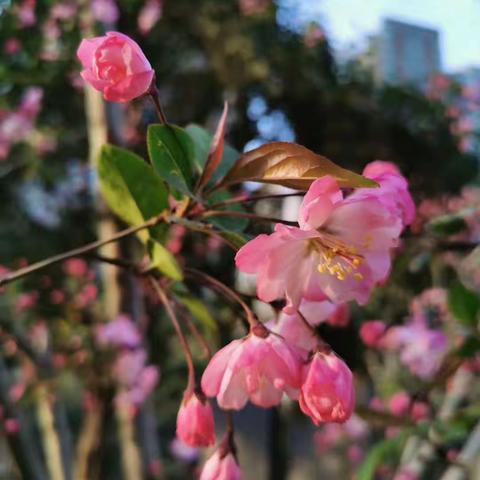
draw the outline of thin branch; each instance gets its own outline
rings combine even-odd
[[[246,314],[248,323],[252,327],[256,326],[259,323],[254,313],[246,303],[240,296],[239,294],[229,287],[213,277],[201,271],[191,268],[185,268],[185,274],[196,277],[202,280],[228,296],[238,303],[242,308]]]
[[[147,93],[149,97],[152,101],[155,107],[158,116],[161,123],[168,126],[168,121],[165,114],[160,101],[158,90],[155,84],[155,78],[153,78],[150,88]]]
[[[166,311],[173,325],[181,343],[187,361],[189,376],[188,383],[188,387],[194,388],[196,383],[195,378],[195,371],[192,354],[186,338],[182,330],[177,317],[173,309],[169,299],[166,293],[158,281],[154,277],[149,276],[151,284],[165,308]]]
[[[0,287],[19,279],[30,274],[38,271],[71,258],[85,255],[103,246],[134,234],[142,230],[152,227],[165,220],[164,214],[152,218],[140,225],[127,228],[119,232],[108,239],[96,241],[75,249],[45,259],[28,266],[8,273],[0,278]]]
[[[306,192],[294,192],[296,193],[280,194],[269,194],[253,196],[248,196],[248,194],[242,195],[213,204],[208,207],[211,209],[215,209],[234,204],[242,203],[246,203],[259,201],[267,199],[277,199],[293,197],[304,196]]]
[[[198,342],[202,347],[204,351],[207,358],[211,358],[212,352],[210,347],[205,337],[202,333],[197,327],[190,317],[188,313],[183,312],[182,319]]]
[[[290,221],[278,218],[258,215],[254,213],[243,212],[227,210],[207,210],[201,214],[202,218],[205,218],[217,216],[226,216],[251,219],[264,222],[277,223],[284,224],[290,226],[298,227],[298,223],[294,221]]]

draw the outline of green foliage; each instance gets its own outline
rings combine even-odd
[[[437,234],[446,236],[456,234],[461,232],[467,229],[468,225],[463,217],[457,214],[450,214],[446,215],[443,215],[433,219],[429,222],[428,227],[431,231]]]
[[[140,157],[124,149],[110,145],[105,145],[101,151],[98,163],[98,171],[102,193],[108,205],[122,220],[131,225],[138,225],[159,214],[168,207],[167,192],[164,184],[149,165]],[[149,236],[146,232],[140,232],[140,236],[144,240]]]
[[[155,170],[167,183],[174,192],[176,190],[187,195],[192,195],[193,175],[192,167],[195,154],[193,141],[187,132],[183,129],[174,125],[150,125],[148,129],[147,140],[149,155],[153,166]]]
[[[205,329],[213,333],[217,333],[218,327],[216,321],[212,316],[209,311],[204,302],[195,297],[188,294],[182,293],[176,293],[176,298],[188,309],[191,314],[201,322]]]
[[[398,458],[402,447],[408,435],[407,431],[403,433],[395,437],[381,441],[371,448],[367,456],[363,462],[358,472],[357,480],[374,480],[376,470],[383,462],[387,461],[390,463]]]
[[[457,281],[452,286],[449,291],[448,298],[449,309],[456,319],[466,326],[475,327],[478,320],[478,314],[480,310],[480,298],[473,292],[464,287],[461,283]]]
[[[174,256],[159,242],[151,239],[148,243],[147,246],[152,263],[152,266],[156,267],[164,274],[174,280],[179,281],[183,280],[183,273]]]

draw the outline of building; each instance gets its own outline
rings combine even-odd
[[[377,56],[375,76],[382,82],[398,84],[409,84],[424,89],[427,85],[431,76],[441,72],[441,62],[439,32],[435,30],[390,19],[385,19],[381,33],[376,40],[375,51]]]

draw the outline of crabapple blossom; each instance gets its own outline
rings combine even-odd
[[[142,35],[147,35],[153,28],[162,16],[163,8],[163,0],[146,0],[146,1],[139,14],[137,21],[138,29]]]
[[[241,471],[234,455],[231,451],[226,452],[222,452],[222,448],[219,448],[206,462],[202,470],[199,480],[241,480]]]
[[[81,74],[84,80],[98,90],[102,92],[105,99],[114,102],[127,102],[146,93],[150,86],[154,77],[154,72],[149,62],[136,42],[124,34],[117,32],[107,32],[105,36],[83,39],[77,51],[77,55],[83,66]]]
[[[300,313],[308,323],[313,327],[327,321],[336,310],[336,305],[327,300],[319,302],[309,302],[304,300],[300,305],[298,312],[289,313],[282,310],[277,322],[271,324],[271,330],[282,336],[288,343],[308,352],[316,347],[318,343],[318,339],[311,329],[304,322],[300,316]]]
[[[360,337],[365,345],[372,348],[375,348],[379,346],[379,343],[385,332],[386,328],[385,323],[379,320],[374,320],[363,323],[359,330]]]
[[[299,404],[302,411],[311,418],[313,422],[317,425],[323,422],[333,422],[342,423],[349,419],[352,414],[355,402],[355,392],[353,386],[353,375],[347,365],[334,353],[319,348],[313,355],[309,363],[303,366],[302,375],[302,383],[299,400]]]
[[[428,328],[423,321],[414,320],[402,326],[397,326],[390,328],[382,339],[381,343],[383,347],[389,350],[396,350],[400,351],[400,361],[409,368],[412,373],[422,379],[427,380],[431,378],[437,372],[446,353],[448,348],[448,339],[443,331]]]
[[[185,394],[177,416],[177,425],[176,429],[177,437],[187,445],[191,447],[205,447],[214,445],[216,440],[214,419],[212,407],[202,391],[198,389],[192,391],[188,388]]]
[[[236,264],[241,271],[257,275],[257,296],[266,303],[286,296],[288,312],[296,311],[302,298],[309,300],[322,300],[326,297],[337,304],[354,299],[361,304],[366,303],[374,286],[387,278],[391,264],[391,251],[398,243],[398,238],[403,228],[403,223],[399,208],[391,201],[384,201],[382,193],[389,196],[390,192],[381,186],[373,193],[367,191],[376,189],[359,189],[345,199],[336,181],[331,176],[324,176],[313,182],[303,200],[299,214],[299,228],[278,223],[271,235],[259,235],[240,249],[236,256]]]
[[[252,328],[250,334],[242,339],[232,341],[213,356],[203,374],[201,382],[202,389],[208,397],[217,397],[217,402],[221,408],[238,410],[244,407],[249,399],[253,404],[267,408],[280,404],[284,392],[293,398],[297,395],[300,384],[300,354],[279,336],[271,332],[263,325],[259,324]]]

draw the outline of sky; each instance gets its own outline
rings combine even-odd
[[[335,48],[345,50],[351,47],[359,50],[367,36],[380,30],[383,18],[390,17],[439,30],[440,34],[442,61],[444,70],[448,72],[458,71],[470,66],[480,66],[480,0],[284,0],[280,0],[280,4],[294,5],[301,20],[306,21],[313,18],[318,19]]]

